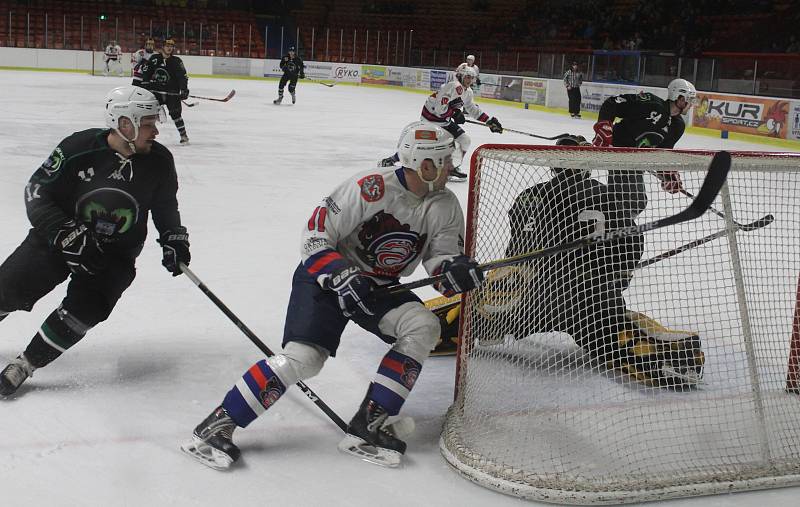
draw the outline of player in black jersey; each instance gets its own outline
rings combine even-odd
[[[697,94],[694,86],[684,79],[675,79],[668,84],[668,97],[666,101],[650,93],[644,92],[637,94],[624,94],[610,97],[603,103],[598,114],[598,121],[594,124],[595,137],[592,143],[596,146],[673,148],[685,131],[685,123],[681,115],[688,113],[691,107],[697,105]],[[656,174],[662,180],[662,188],[671,193],[679,192],[683,188],[679,173],[675,171],[663,171]],[[621,119],[614,124],[616,118]]]
[[[0,320],[16,310],[30,311],[35,303],[69,277],[67,293],[60,306],[48,316],[23,353],[0,372],[0,396],[12,395],[35,369],[44,367],[82,339],[88,330],[107,319],[118,300],[135,278],[135,260],[142,250],[147,233],[147,220],[151,212],[163,251],[163,265],[175,276],[181,274],[179,263],[189,264],[190,259],[188,233],[181,223],[176,196],[177,178],[172,154],[155,140],[161,106],[153,94],[139,87],[124,86],[113,89],[106,98],[106,129],[94,128],[75,133],[61,141],[47,160],[34,173],[24,190],[27,213],[33,227],[19,247],[0,266]]]
[[[644,237],[639,234],[541,258],[528,263],[490,274],[482,294],[477,292],[479,318],[497,319],[497,309],[512,323],[508,331],[519,339],[535,333],[557,331],[569,334],[594,360],[649,385],[681,388],[696,385],[702,374],[703,358],[698,335],[670,330],[645,315],[628,309],[623,295],[644,252]],[[520,193],[508,213],[511,236],[505,255],[512,256],[575,241],[597,233],[635,226],[635,219],[647,206],[647,197],[641,171],[610,171],[605,184],[591,177],[590,170],[553,168],[551,180],[533,186]],[[582,136],[558,140],[558,145],[590,145]],[[505,297],[505,305],[492,304]]]
[[[166,105],[170,115],[174,122],[180,136],[180,144],[188,144],[189,140],[182,115],[182,100],[189,98],[188,79],[187,72],[181,59],[173,54],[175,47],[175,41],[169,37],[164,43],[162,50],[152,55],[148,61],[141,66],[142,79],[141,86],[153,92],[161,103]]]
[[[277,105],[283,101],[284,89],[288,81],[288,87],[292,100],[293,105],[296,101],[296,95],[295,91],[298,78],[305,79],[304,69],[305,67],[303,60],[296,54],[294,47],[289,47],[288,54],[283,57],[280,62],[280,68],[284,72],[279,82],[278,93],[278,98],[272,102]]]

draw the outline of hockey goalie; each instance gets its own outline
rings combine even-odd
[[[107,76],[111,74],[115,74],[119,76],[123,76],[125,72],[121,61],[122,55],[122,51],[121,46],[117,44],[117,42],[112,40],[105,48],[103,57],[105,63],[105,67],[102,75]]]
[[[482,330],[478,335],[500,340],[509,335],[516,339],[523,339],[536,333],[557,332],[567,333],[595,362],[646,385],[681,390],[694,387],[702,380],[704,359],[699,336],[695,333],[668,329],[646,315],[628,309],[623,295],[643,254],[644,236],[637,235],[533,260],[524,264],[499,269],[490,273],[485,284],[473,293],[472,330]],[[590,171],[552,168],[552,179],[521,191],[508,213],[511,236],[505,255],[512,256],[577,240],[592,234],[636,225],[634,220],[645,208],[647,200],[641,172],[620,171],[610,174],[607,185],[591,177]],[[432,308],[441,319],[443,335],[438,350],[450,348],[458,329],[456,302],[439,302]],[[589,145],[581,136],[559,140],[558,145]]]

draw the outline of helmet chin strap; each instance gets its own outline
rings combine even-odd
[[[427,180],[423,177],[421,165],[416,171],[421,181],[427,184],[428,189],[429,193],[435,191],[434,183],[441,177],[442,169],[434,165],[437,171],[436,175],[433,180]]]
[[[138,136],[138,126],[132,120],[131,123],[134,128],[134,135],[133,140],[127,138],[121,131],[118,126],[114,130],[126,143],[131,150],[133,155],[137,153],[135,145],[135,140]]]

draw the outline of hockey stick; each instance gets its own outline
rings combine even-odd
[[[503,127],[503,131],[506,131],[545,140],[557,140],[571,136],[570,134],[566,133],[551,137],[547,137],[525,132]],[[469,119],[464,120],[469,123],[486,126],[484,122]]]
[[[335,86],[335,83],[327,83],[316,79],[310,78],[306,78],[308,81],[322,85],[331,88]]]
[[[721,218],[725,219],[726,215],[722,212],[716,209],[712,206],[710,206],[709,211]],[[694,198],[694,195],[682,188],[677,190],[682,194],[690,198]],[[665,181],[658,173],[653,171],[648,171],[654,176],[661,181]],[[731,222],[737,227],[744,227],[744,224],[739,223],[735,220],[731,219]],[[772,215],[767,215],[773,218]]]
[[[233,98],[235,94],[235,89],[232,89],[226,97],[222,98],[218,98],[201,96],[193,95],[189,95],[189,97],[194,98],[206,100],[222,102],[226,102]]]
[[[698,239],[680,246],[657,255],[639,263],[635,269],[641,269],[676,255],[727,235],[729,231],[728,229],[723,229],[717,232]],[[749,224],[736,224],[732,230],[733,232],[740,231],[748,232],[770,225],[774,220],[774,216],[769,214]]]
[[[704,214],[713,202],[726,180],[731,163],[731,155],[725,151],[720,151],[715,154],[711,162],[705,179],[697,195],[689,206],[677,214],[640,225],[607,231],[599,235],[593,235],[577,240],[559,245],[485,263],[478,266],[484,271],[520,264],[534,259],[599,244],[692,220]],[[395,285],[376,292],[378,297],[382,294],[393,294],[441,282],[446,278],[446,274],[440,274],[404,284]]]
[[[180,269],[250,340],[254,344],[268,357],[275,355],[267,345],[262,342],[220,299],[184,264],[180,262]],[[347,424],[323,401],[301,380],[297,380],[296,384],[305,395],[313,402],[343,431],[347,432]]]
[[[198,105],[200,103],[196,102],[188,102],[184,100],[182,100],[182,102],[185,106],[190,107],[194,107]]]

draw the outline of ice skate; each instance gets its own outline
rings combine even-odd
[[[192,440],[181,445],[181,450],[205,465],[217,470],[225,470],[238,460],[241,454],[239,449],[232,441],[232,435],[237,426],[223,407],[219,406],[204,420],[194,430]]]
[[[273,101],[273,104],[278,105],[280,105],[282,101],[283,97],[283,93],[280,93],[278,97],[278,98]]]
[[[295,92],[290,92],[292,104],[295,104],[296,102],[296,96]]]
[[[185,134],[181,134],[180,139],[180,144],[183,145],[187,145],[189,144],[189,140],[188,136],[184,133]]]
[[[465,173],[461,172],[460,167],[454,167],[451,171],[449,177],[450,181],[466,181],[467,177],[469,176]]]
[[[347,433],[337,447],[341,451],[359,457],[365,461],[387,467],[394,468],[399,466],[406,447],[406,443],[395,437],[392,432],[384,426],[389,416],[385,409],[369,398],[365,398],[358,411],[348,424]]]
[[[0,374],[0,395],[4,396],[8,396],[16,392],[18,389],[27,378],[31,377],[35,369],[28,361],[23,353],[4,368]]]
[[[389,157],[382,159],[378,164],[379,167],[390,167],[395,166],[397,162],[392,157]]]

